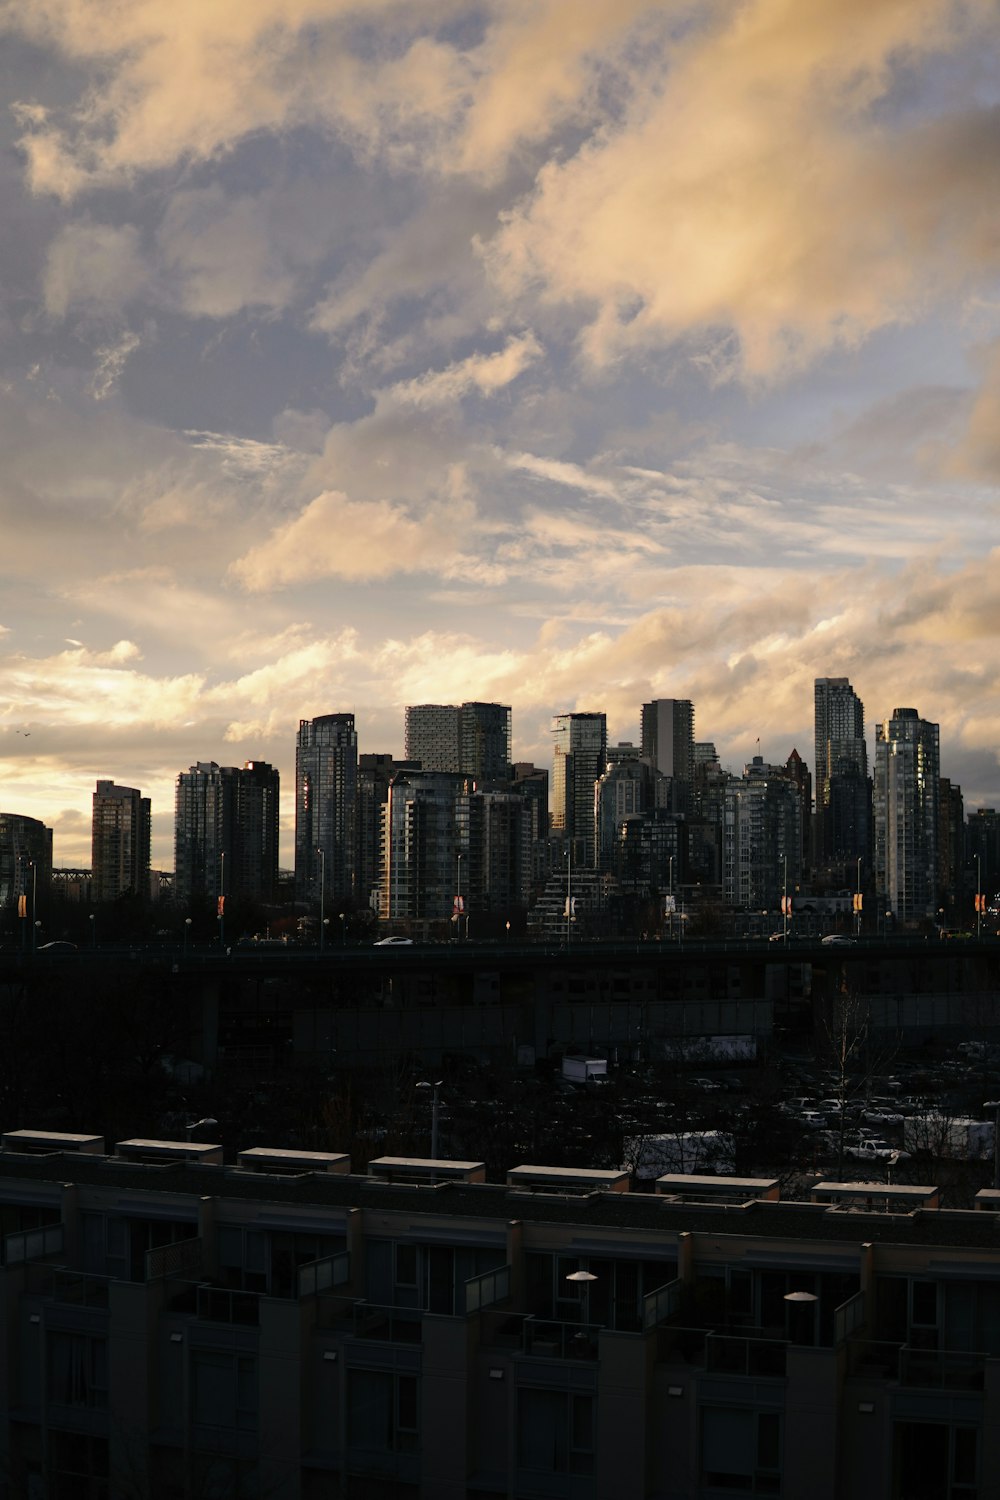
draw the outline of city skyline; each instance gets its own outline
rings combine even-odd
[[[972,807],[1000,804],[1000,699],[989,657],[1000,607],[996,561],[1000,342],[996,197],[997,26],[992,0],[709,4],[544,0],[404,7],[381,0],[176,7],[149,0],[110,12],[96,0],[12,0],[1,21],[0,170],[6,217],[0,300],[0,527],[0,807],[50,826],[59,864],[89,864],[92,795],[98,778],[140,788],[152,803],[153,864],[170,865],[176,775],[197,762],[272,764],[291,789],[298,721],[353,713],[362,750],[402,755],[406,704],[511,703],[517,756],[549,768],[553,715],[605,712],[609,740],[638,739],[642,703],[690,699],[725,765],[814,755],[813,679],[848,677],[865,705],[869,757],[875,725],[907,703],[940,725],[943,767]],[[281,863],[290,866],[295,808],[285,791]]]

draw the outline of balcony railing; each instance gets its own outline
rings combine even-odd
[[[786,1360],[788,1341],[741,1334],[729,1334],[709,1333],[705,1342],[706,1368],[709,1373],[765,1377],[784,1377],[786,1373]]]
[[[422,1314],[420,1310],[378,1305],[362,1301],[356,1301],[350,1307],[353,1337],[396,1343],[420,1343],[422,1339]]]
[[[900,1350],[899,1371],[900,1382],[903,1386],[936,1389],[983,1391],[985,1382],[985,1367],[988,1356],[984,1353],[961,1351],[937,1351],[912,1348],[904,1345]]]
[[[198,1285],[196,1297],[196,1314],[199,1320],[245,1326],[259,1326],[260,1293],[212,1287],[207,1285]]]
[[[299,1298],[323,1294],[349,1282],[350,1278],[350,1251],[342,1251],[302,1265],[297,1269],[297,1294]]]
[[[645,1296],[642,1301],[642,1325],[644,1332],[657,1327],[678,1314],[685,1285],[682,1279],[675,1279]]]
[[[562,1322],[527,1316],[522,1323],[522,1352],[530,1356],[555,1359],[596,1360],[598,1356],[598,1338],[603,1325]]]
[[[510,1265],[504,1265],[467,1280],[464,1284],[464,1299],[465,1313],[470,1314],[491,1307],[509,1298],[512,1269]]]
[[[109,1304],[109,1288],[113,1278],[94,1274],[76,1272],[42,1262],[29,1262],[27,1272],[25,1289],[28,1294],[51,1299],[60,1303],[86,1307],[107,1308]]]
[[[32,1261],[56,1254],[62,1254],[64,1246],[64,1225],[59,1222],[28,1230],[11,1233],[3,1238],[2,1264],[11,1265]]]
[[[855,1336],[864,1325],[866,1318],[866,1309],[865,1292],[859,1291],[834,1310],[834,1343],[837,1347],[847,1339]]]

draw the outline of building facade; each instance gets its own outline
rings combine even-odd
[[[840,866],[841,876],[861,857],[864,875],[870,873],[871,857],[870,793],[863,704],[847,678],[816,678],[814,687],[815,763],[815,803],[816,815],[813,860],[816,867]]]
[[[242,767],[223,767],[214,762],[197,763],[177,778],[175,807],[175,898],[184,905],[201,900],[217,907],[220,899],[233,897],[262,902],[273,901],[277,883],[280,773],[266,762],[250,761]]]
[[[455,902],[468,894],[468,843],[458,817],[458,799],[469,789],[467,779],[455,774],[420,771],[399,771],[392,779],[383,812],[382,871],[378,917],[385,922],[404,924],[448,920],[455,912]],[[461,885],[463,859],[466,863],[466,886]]]
[[[92,895],[96,903],[111,902],[129,893],[146,901],[149,896],[151,813],[150,799],[144,798],[139,790],[99,779],[93,796],[92,819]]]
[[[875,877],[877,900],[898,920],[907,922],[934,916],[937,909],[940,772],[939,725],[922,720],[914,708],[896,708],[891,718],[876,726],[876,759],[874,785]]]
[[[146,1140],[120,1141],[106,1157],[102,1138],[24,1131],[5,1134],[0,1166],[4,1254],[0,1275],[0,1470],[10,1499],[113,1500],[225,1497],[229,1500],[540,1500],[718,1500],[735,1492],[809,1500],[990,1500],[1000,1492],[1000,1334],[996,1194],[982,1193],[976,1210],[940,1211],[936,1187],[816,1183],[807,1202],[781,1202],[776,1180],[664,1175],[636,1193],[624,1171],[516,1165],[502,1183],[486,1183],[481,1163],[382,1157],[356,1176],[344,1154],[253,1148],[225,1166],[221,1146]]]
[[[13,813],[0,813],[0,907],[17,912],[23,906],[23,918],[34,921],[33,898],[41,898],[47,894],[52,874],[52,830],[37,819]]]
[[[299,722],[296,749],[295,888],[297,901],[312,908],[322,899],[336,911],[346,902],[353,902],[356,892],[358,764],[358,748],[354,717],[352,713],[335,713]]]
[[[553,723],[554,751],[552,786],[552,829],[567,840],[574,864],[584,867],[594,867],[596,845],[595,812],[595,786],[607,767],[606,716],[602,713],[579,712],[557,715]]]
[[[695,710],[691,700],[664,699],[642,704],[640,726],[641,752],[652,764],[662,777],[668,778],[673,785],[673,793],[670,804],[672,811],[689,812],[695,763]]]

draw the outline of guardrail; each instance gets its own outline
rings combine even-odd
[[[420,1343],[422,1339],[422,1314],[419,1310],[372,1304],[364,1301],[354,1302],[351,1311],[354,1337],[394,1343]]]
[[[297,1269],[297,1294],[299,1298],[330,1292],[337,1286],[345,1285],[350,1279],[350,1251],[341,1251],[305,1264]]]
[[[198,1285],[197,1289],[196,1306],[196,1315],[199,1320],[246,1326],[259,1326],[260,1293]]]
[[[706,1368],[709,1373],[764,1377],[785,1377],[788,1341],[735,1334],[709,1333],[705,1342]]]
[[[76,1272],[42,1262],[28,1262],[25,1291],[29,1294],[49,1298],[60,1303],[88,1307],[107,1308],[109,1304],[109,1288],[113,1278],[96,1274]]]
[[[678,1277],[643,1297],[642,1302],[642,1329],[648,1331],[660,1325],[676,1315],[680,1308],[685,1283]]]
[[[512,1269],[509,1263],[464,1281],[464,1306],[466,1314],[477,1312],[509,1298]]]
[[[835,1309],[834,1316],[834,1345],[838,1346],[854,1335],[864,1326],[866,1319],[865,1292],[859,1291]]]
[[[973,1391],[983,1391],[985,1382],[985,1365],[989,1356],[985,1353],[960,1351],[924,1350],[905,1345],[900,1349],[899,1378],[901,1384],[908,1387]]]
[[[3,1264],[12,1265],[40,1259],[53,1254],[62,1254],[64,1247],[64,1225],[60,1222],[10,1234],[3,1238]]]
[[[529,1316],[524,1319],[522,1327],[522,1353],[529,1356],[556,1359],[583,1359],[596,1360],[598,1355],[598,1337],[603,1325],[559,1322]]]

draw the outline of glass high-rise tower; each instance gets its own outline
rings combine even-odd
[[[356,829],[358,774],[358,753],[354,714],[336,713],[300,721],[296,749],[295,885],[297,900],[310,904],[319,901],[321,883],[326,897],[332,904],[354,899],[356,879]]]

